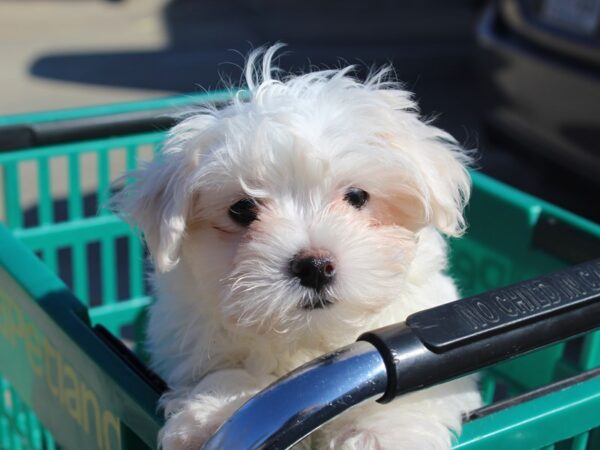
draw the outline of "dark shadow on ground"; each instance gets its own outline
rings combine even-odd
[[[161,90],[172,92],[191,92],[222,87],[222,78],[238,84],[245,56],[251,48],[277,42],[288,42],[290,53],[281,59],[281,67],[287,70],[305,70],[310,65],[336,67],[343,61],[363,67],[392,62],[398,71],[399,78],[413,86],[421,79],[460,80],[473,77],[474,38],[473,29],[477,11],[474,0],[462,0],[450,3],[442,0],[426,0],[418,2],[394,2],[382,0],[367,2],[356,0],[310,1],[240,0],[227,2],[217,1],[172,0],[164,7],[163,18],[168,34],[168,46],[153,51],[126,49],[121,51],[82,53],[57,53],[44,55],[33,62],[29,72],[38,77],[98,85]]]

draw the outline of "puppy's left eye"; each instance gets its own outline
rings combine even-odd
[[[243,226],[247,226],[255,220],[257,219],[257,205],[254,199],[248,198],[244,198],[235,203],[231,205],[228,212],[231,219],[239,224]]]
[[[369,198],[369,194],[365,191],[359,188],[354,187],[350,187],[345,193],[344,200],[357,209],[361,209],[365,205]]]

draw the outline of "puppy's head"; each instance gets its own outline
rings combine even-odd
[[[363,83],[349,76],[350,69],[323,71],[277,79],[271,66],[274,47],[262,56],[262,68],[258,69],[259,52],[251,55],[246,72],[248,96],[235,97],[224,109],[208,108],[194,114],[173,128],[160,158],[135,174],[137,182],[127,187],[117,199],[120,210],[142,228],[159,277],[171,271],[185,270],[193,280],[187,280],[201,298],[169,300],[195,303],[199,314],[211,310],[225,326],[243,327],[256,332],[274,332],[283,336],[324,335],[358,329],[367,318],[399,298],[423,228],[432,226],[450,236],[462,233],[462,209],[469,193],[469,178],[464,166],[467,159],[450,136],[420,120],[412,96],[390,80],[385,68]]]

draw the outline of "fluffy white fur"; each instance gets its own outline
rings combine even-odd
[[[236,96],[225,108],[207,107],[190,115],[173,128],[160,158],[133,174],[136,180],[115,198],[118,210],[142,229],[156,268],[153,278],[157,300],[150,312],[148,340],[153,366],[173,389],[162,400],[167,419],[159,439],[163,449],[197,449],[236,408],[273,380],[317,356],[354,341],[364,331],[404,320],[410,313],[458,298],[455,286],[445,274],[446,245],[439,232],[456,237],[463,229],[462,209],[469,196],[470,182],[465,166],[469,159],[449,135],[421,120],[411,95],[392,80],[387,67],[361,82],[351,77],[351,68],[315,72],[297,76],[282,75],[271,65],[278,46],[251,54],[246,69],[247,95]],[[449,449],[453,432],[460,432],[461,414],[481,404],[474,378],[466,378],[402,397],[389,405],[364,404],[340,417],[300,444],[299,448],[338,449]],[[289,262],[298,252],[324,249],[335,257],[336,279],[324,292],[335,303],[319,310],[301,308],[316,295],[289,274]],[[244,196],[258,200],[258,218],[248,228],[237,224],[228,216],[228,208]],[[348,187],[359,187],[371,194],[368,203],[360,211],[343,200]]]

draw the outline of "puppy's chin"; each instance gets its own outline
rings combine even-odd
[[[331,293],[315,293],[293,297],[290,292],[289,296],[283,295],[289,302],[285,308],[277,309],[277,301],[265,304],[265,310],[243,311],[236,307],[228,308],[223,311],[226,318],[227,326],[232,332],[247,335],[266,336],[271,342],[295,345],[325,345],[332,348],[352,342],[360,332],[365,331],[382,310],[391,303],[392,296],[372,298],[342,298]],[[240,301],[249,302],[251,298],[247,296]],[[266,292],[264,298],[271,297]]]
[[[307,311],[329,308],[337,301],[329,295],[325,293],[317,293],[302,301],[301,301],[299,306],[303,309]]]

